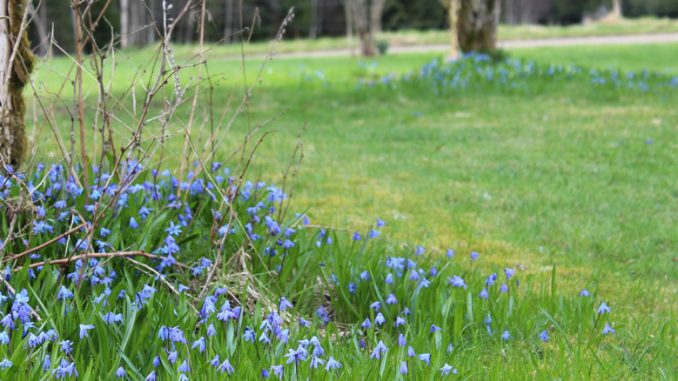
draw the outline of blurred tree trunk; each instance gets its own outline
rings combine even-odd
[[[225,0],[224,21],[224,42],[228,43],[233,40],[234,27],[233,29],[234,17],[234,0]]]
[[[499,23],[500,11],[500,0],[458,0],[460,4],[457,14],[457,35],[460,48],[464,52],[477,51],[475,52],[491,53],[496,50],[497,34],[497,28]]]
[[[353,21],[353,13],[352,8],[353,10],[352,0],[344,0],[343,2],[344,6],[346,31],[346,36],[349,49],[352,55],[354,55],[353,36],[354,27],[353,26],[354,22]]]
[[[361,54],[364,56],[373,56],[376,52],[375,38],[376,33],[380,31],[381,27],[381,19],[383,12],[385,0],[352,0],[345,2],[350,9],[351,13],[351,21],[354,29],[360,40],[361,48]]]
[[[460,6],[460,0],[448,0],[445,5],[446,5],[448,14],[448,19],[450,26],[450,53],[449,57],[453,59],[457,58],[459,54],[458,27],[458,13]]]
[[[50,42],[49,33],[47,27],[49,23],[47,19],[47,2],[41,2],[36,10],[32,3],[28,3],[29,9],[29,14],[32,18],[32,26],[34,26],[37,33],[39,42],[36,47],[37,54],[43,57],[47,55]]]
[[[24,126],[25,103],[22,94],[22,89],[27,82],[32,69],[34,60],[24,24],[27,22],[27,0],[0,0],[0,156],[1,164],[9,164],[17,167],[22,161],[26,147],[26,140]]]
[[[370,6],[370,26],[373,37],[382,31],[382,17],[386,0],[372,0]]]
[[[613,0],[612,3],[612,14],[615,18],[619,19],[623,18],[623,16],[621,0]]]
[[[124,49],[129,46],[129,34],[130,30],[129,25],[129,0],[120,0],[120,47]]]

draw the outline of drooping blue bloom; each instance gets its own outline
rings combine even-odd
[[[549,336],[547,330],[543,330],[539,335],[539,339],[544,342],[547,342],[549,340]]]
[[[126,376],[126,372],[125,370],[121,365],[116,371],[115,373],[117,378],[124,378]]]
[[[324,359],[323,361],[320,357],[313,355],[311,358],[310,364],[309,364],[311,369],[317,369],[319,365],[320,366],[324,364]]]
[[[434,324],[432,324],[430,328],[430,333],[434,333],[442,330],[443,329],[438,326]]]
[[[487,290],[487,289],[484,288],[480,291],[479,296],[480,298],[484,300],[487,300],[489,298],[489,294]]]
[[[588,297],[590,295],[587,289],[585,288],[583,288],[579,294],[582,297]]]
[[[375,324],[379,325],[383,325],[384,324],[386,320],[382,313],[380,311],[375,317],[374,322],[375,320]]]
[[[184,360],[180,366],[179,366],[178,370],[183,373],[189,373],[190,371],[190,367],[187,361],[188,360]]]
[[[131,217],[129,221],[129,227],[132,229],[137,229],[139,226],[138,222],[136,221],[134,217]]]
[[[0,362],[0,369],[5,370],[13,366],[13,364],[9,359],[5,358],[1,361]]]
[[[226,373],[229,375],[233,374],[234,370],[234,369],[229,360],[227,359],[225,359],[219,366],[219,371],[222,373]]]
[[[430,366],[430,359],[431,355],[429,353],[425,353],[423,354],[419,354],[418,358],[428,366],[429,364]]]
[[[385,278],[385,283],[391,285],[389,284],[393,284],[394,280],[393,276],[390,272]]]
[[[603,336],[604,335],[611,334],[615,333],[615,330],[606,322],[604,327],[602,331]]]
[[[365,329],[369,329],[371,327],[371,323],[369,318],[366,318],[361,325],[361,328]]]
[[[394,321],[394,326],[397,327],[401,326],[407,323],[407,321],[403,318],[401,316],[397,316],[395,322]]]
[[[88,337],[88,331],[94,329],[95,327],[94,325],[88,324],[80,324],[79,327],[79,335],[80,339],[84,339],[84,338]]]
[[[385,353],[388,349],[384,343],[380,340],[371,353],[370,356],[371,359],[381,359],[381,355]]]
[[[288,309],[289,308],[293,308],[293,304],[286,298],[281,296],[279,306],[279,310],[282,312]]]
[[[454,368],[447,363],[446,362],[440,370],[441,374],[441,375],[446,376],[450,374],[450,373],[454,374],[458,374],[457,369]]]
[[[59,343],[61,351],[62,351],[66,354],[70,354],[72,352],[73,348],[73,342],[69,340],[64,340]]]
[[[1,332],[0,333],[0,343],[4,345],[6,345],[10,342],[10,338],[7,332],[8,331],[3,331]]]
[[[455,253],[454,250],[450,249],[448,249],[446,253],[447,258],[451,258],[453,257]]]
[[[342,364],[337,361],[331,356],[330,356],[327,361],[325,368],[326,371],[328,372],[332,370],[339,369],[342,367]]]
[[[160,356],[157,356],[157,355],[153,358],[152,362],[152,366],[153,364],[154,368],[156,368],[161,364],[161,360]]]
[[[390,294],[387,298],[386,300],[386,304],[390,304],[393,305],[398,303],[398,302],[395,295],[394,294]]]
[[[362,238],[359,232],[355,232],[353,235],[352,239],[355,241],[360,241]]]
[[[405,375],[409,374],[408,373],[408,369],[407,362],[405,361],[401,361],[400,367],[399,370],[400,374]]]
[[[422,246],[416,246],[415,253],[416,256],[420,256],[424,254],[425,252],[425,248]]]
[[[479,253],[478,253],[474,251],[472,251],[470,255],[471,262],[472,261],[476,261],[479,257]]]
[[[57,294],[57,300],[64,300],[73,298],[74,294],[68,289],[66,287],[62,285],[59,289],[59,290]]]
[[[408,346],[408,351],[407,349],[408,357],[412,357],[416,356],[416,353],[413,347],[412,346]]]
[[[304,361],[307,357],[307,351],[302,345],[298,346],[296,350],[292,348],[288,349],[288,353],[284,355],[287,358],[286,363],[289,364],[293,362],[295,362],[298,366],[299,362]]]
[[[508,341],[511,337],[510,332],[507,330],[503,331],[501,338],[503,341]]]
[[[45,356],[43,360],[42,367],[43,371],[47,371],[51,366],[51,358],[49,354],[45,355]]]
[[[458,288],[465,288],[466,286],[464,279],[459,276],[455,275],[452,275],[454,276],[448,278],[448,284]]]
[[[220,357],[217,353],[210,361],[210,365],[216,368],[217,367],[219,366],[221,361],[220,362]]]
[[[604,302],[602,302],[599,307],[597,311],[598,315],[603,315],[601,314],[609,313],[611,310],[609,306]]]
[[[156,381],[157,379],[157,374],[155,370],[149,373],[145,379],[145,381]]]
[[[280,379],[282,379],[284,370],[283,365],[272,365],[271,368],[271,370],[275,376],[276,376]]]
[[[367,271],[362,271],[360,275],[360,279],[364,281],[369,281],[370,279],[370,273]]]
[[[62,359],[59,366],[51,372],[58,379],[66,378],[66,376],[73,376],[77,377],[77,371],[75,367],[75,363],[69,363],[66,359]]]
[[[191,349],[199,348],[198,349],[201,354],[202,353],[204,352],[206,348],[206,344],[205,339],[204,337],[200,337],[199,339],[195,340],[192,344]]]
[[[406,344],[406,340],[405,336],[401,333],[398,337],[398,346],[403,347],[404,347],[408,344]]]

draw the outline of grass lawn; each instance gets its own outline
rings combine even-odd
[[[574,293],[585,286],[604,296],[615,311],[619,337],[614,351],[602,354],[602,369],[606,362],[626,369],[618,374],[613,368],[599,374],[630,376],[633,372],[667,378],[675,371],[675,333],[678,268],[678,143],[675,138],[678,127],[678,92],[599,91],[590,83],[569,83],[561,86],[542,81],[534,91],[471,91],[440,95],[432,89],[359,87],[359,80],[415,70],[435,58],[434,54],[388,56],[366,61],[348,58],[285,59],[272,61],[265,69],[262,83],[256,87],[247,110],[230,132],[221,136],[223,157],[241,142],[248,127],[276,118],[263,128],[271,132],[255,156],[249,177],[280,182],[298,141],[303,143],[304,160],[294,181],[293,210],[308,210],[314,224],[364,230],[379,216],[388,222],[387,234],[397,242],[422,245],[439,254],[451,247],[464,256],[474,249],[494,264],[517,266],[538,278],[547,279],[555,263],[564,289]],[[510,51],[511,55],[549,63],[638,71],[643,69],[678,74],[678,44],[644,46],[542,48]],[[215,77],[214,111],[233,106],[230,94],[241,94],[242,76],[239,61],[214,59],[209,64],[209,73]],[[120,93],[129,85],[137,67],[150,56],[150,52],[120,53],[113,90]],[[57,75],[70,65],[64,58],[42,63],[36,78],[42,90],[58,88]],[[43,121],[39,118],[35,149],[39,157],[59,156]],[[261,60],[247,61],[247,82],[252,83]],[[58,120],[66,139],[69,122],[67,112],[57,111]],[[534,33],[530,30],[505,34],[517,39]],[[168,143],[168,152],[179,151],[178,138]],[[564,29],[566,35],[580,35],[581,29]],[[656,340],[657,332],[668,329],[672,333]],[[594,363],[595,352],[579,354]],[[657,30],[638,27],[633,33]]]
[[[560,26],[516,25],[500,25],[498,35],[500,40],[521,40],[582,37],[672,33],[678,32],[678,21],[671,19],[642,18],[638,19],[628,19],[616,22],[603,22],[584,25]],[[448,43],[450,38],[448,30],[412,31],[383,32],[377,37],[377,41],[386,41],[391,46],[439,45]],[[315,40],[302,39],[285,40],[278,44],[276,50],[285,53],[325,50],[344,49],[351,45],[356,46],[357,40],[349,43],[345,37],[324,37]],[[247,50],[250,54],[268,53],[271,45],[266,42],[255,42],[248,45]],[[218,46],[220,53],[229,56],[239,56],[241,52],[240,45]]]

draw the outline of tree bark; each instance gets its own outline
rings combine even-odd
[[[622,9],[621,0],[613,0],[612,3],[612,13],[615,18],[619,19],[623,18],[623,14]]]
[[[352,6],[352,19],[355,31],[360,41],[361,53],[364,56],[373,56],[376,51],[372,30],[370,26],[370,11],[369,0],[351,0],[350,3]]]
[[[120,0],[120,34],[121,32],[120,41],[120,47],[124,49],[129,46],[129,30],[130,32],[129,23],[129,0]]]
[[[47,8],[47,2],[43,1],[39,5],[37,9],[30,3],[28,4],[29,8],[29,12],[32,17],[33,23],[32,23],[38,35],[39,43],[36,48],[38,55],[43,57],[47,55],[50,42],[48,29]]]
[[[9,164],[15,167],[21,164],[26,148],[26,140],[24,126],[25,103],[22,94],[23,87],[28,82],[34,61],[26,31],[27,13],[28,13],[27,0],[0,0],[0,156],[1,164],[5,165]]]
[[[373,37],[382,31],[382,17],[386,0],[371,0],[370,7],[370,27]]]
[[[473,51],[485,53],[491,53],[496,50],[497,34],[497,27],[499,23],[500,11],[500,0],[460,0],[460,4],[458,15],[457,33],[460,47],[463,52],[468,52]]]
[[[448,19],[450,26],[450,58],[454,59],[458,57],[459,53],[458,26],[458,14],[460,6],[460,0],[448,0],[448,2],[446,3],[448,15]]]
[[[234,27],[233,29],[234,17],[234,0],[225,0],[224,26],[224,41],[228,43],[233,40]]]

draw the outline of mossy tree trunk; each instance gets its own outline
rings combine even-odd
[[[500,0],[448,0],[453,3],[458,1],[458,7],[449,6],[449,11],[453,11],[458,8],[456,16],[456,36],[460,49],[464,52],[472,52],[493,53],[497,47],[497,28],[499,23],[501,3]],[[453,14],[449,17],[452,21]]]
[[[2,164],[8,164],[16,167],[22,162],[27,145],[24,126],[25,103],[22,94],[23,87],[28,82],[34,61],[26,31],[27,23],[26,19],[28,7],[28,0],[0,0],[0,159]]]

